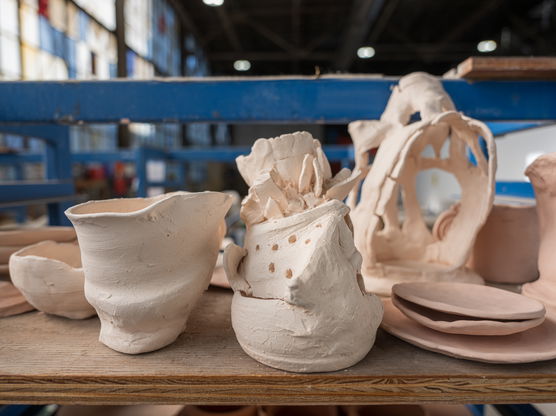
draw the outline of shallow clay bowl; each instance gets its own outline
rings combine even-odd
[[[542,318],[545,314],[545,308],[543,304],[535,300],[519,294],[487,286],[463,283],[443,282],[412,282],[393,285],[392,293],[402,299],[427,308],[450,314],[493,320],[524,320]]]
[[[11,255],[9,263],[10,273],[13,284],[19,289],[28,302],[39,310],[48,313],[74,319],[83,319],[95,315],[95,310],[84,297],[84,274],[81,263],[80,249],[78,245],[71,243],[59,243],[52,241],[44,241],[24,248]]]
[[[556,312],[548,308],[545,320],[540,326],[515,334],[503,336],[484,336],[448,334],[433,330],[417,323],[404,315],[399,309],[395,307],[390,299],[383,299],[384,313],[382,328],[391,334],[405,341],[424,349],[454,357],[493,363],[524,363],[556,359]]]
[[[74,228],[69,226],[49,226],[51,227],[31,228],[27,228],[5,231],[0,231],[0,246],[27,246],[41,241],[50,240],[61,242],[67,242],[75,240],[77,238]]]
[[[533,328],[539,325],[544,321],[545,317],[527,320],[512,321],[506,320],[487,320],[444,313],[423,307],[404,300],[394,295],[391,302],[409,318],[420,324],[437,331],[453,334],[474,335],[492,335],[496,336],[513,334]]]

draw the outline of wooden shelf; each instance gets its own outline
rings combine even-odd
[[[520,80],[543,79],[556,79],[556,58],[552,57],[470,57],[458,65],[453,76],[460,78],[483,80],[487,80],[516,79]]]
[[[524,365],[493,365],[455,359],[416,348],[380,331],[376,345],[362,362],[344,371],[315,374],[294,374],[273,369],[260,364],[243,353],[235,338],[230,322],[231,293],[225,290],[211,289],[204,295],[191,317],[186,332],[173,344],[156,352],[135,356],[120,354],[97,342],[99,323],[97,317],[79,322],[33,312],[0,320],[0,403],[117,404],[147,403],[262,404],[360,404],[432,402],[457,403],[520,403],[556,401],[556,360]]]

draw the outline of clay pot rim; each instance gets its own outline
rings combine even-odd
[[[116,198],[101,200],[95,200],[75,205],[67,209],[64,213],[70,220],[86,218],[129,218],[138,217],[171,200],[179,197],[184,199],[197,198],[201,196],[217,195],[222,196],[231,201],[231,196],[220,192],[211,191],[195,192],[177,191],[151,197],[120,198]],[[100,204],[110,202],[132,201],[134,200],[153,201],[145,207],[140,209],[127,212],[115,212],[109,211],[86,213],[78,213],[72,212],[78,209],[87,206]]]
[[[36,254],[24,254],[28,251],[32,251],[38,247],[47,245],[62,246],[71,246],[78,251],[80,250],[78,245],[70,242],[59,242],[52,240],[46,240],[30,245],[26,246],[11,255],[10,261],[20,261],[25,258],[26,259],[41,262],[50,262],[58,264],[67,269],[72,270],[79,272],[83,272],[83,266],[79,267],[74,267],[67,263],[61,260],[54,258]]]

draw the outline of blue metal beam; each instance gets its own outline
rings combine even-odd
[[[253,79],[184,79],[135,81],[127,80],[93,81],[62,81],[42,82],[22,81],[0,82],[0,123],[38,123],[119,122],[123,120],[141,122],[214,122],[247,123],[257,122],[344,123],[358,119],[379,119],[396,79],[361,77],[336,77],[317,79],[307,78]],[[459,110],[472,117],[486,121],[499,120],[556,120],[556,82],[544,81],[490,81],[470,82],[463,80],[443,80],[443,84]]]
[[[5,202],[23,201],[33,199],[46,199],[70,196],[74,194],[73,180],[52,180],[50,181],[32,182],[26,181],[2,182],[0,186],[0,203]]]

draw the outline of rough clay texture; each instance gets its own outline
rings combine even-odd
[[[83,319],[95,315],[95,310],[86,300],[84,294],[84,273],[81,265],[80,248],[74,243],[59,243],[52,241],[44,241],[19,250],[11,256],[9,261],[11,279],[14,284],[21,292],[30,304],[42,312],[74,319]]]
[[[355,232],[355,244],[363,257],[362,272],[367,290],[382,295],[390,295],[392,285],[399,282],[420,280],[482,283],[481,277],[465,267],[478,230],[486,219],[492,205],[496,164],[496,153],[493,137],[486,125],[457,112],[450,98],[436,78],[424,73],[415,73],[402,78],[394,90],[380,121],[359,121],[350,123],[349,130],[355,145],[356,167],[361,170],[365,178],[361,188],[361,197],[357,204],[359,187],[356,183],[347,203],[353,208],[352,215]],[[415,179],[419,171],[434,168],[441,169],[454,175],[462,189],[462,198],[444,238],[436,238],[428,229],[423,218],[416,194]],[[480,147],[479,136],[484,138],[489,156],[487,161]],[[379,147],[373,164],[369,165],[368,150]],[[428,145],[434,149],[435,157],[423,157],[422,152]],[[420,112],[421,121],[410,123],[410,115]],[[471,151],[477,161],[476,165],[468,161],[467,148]],[[399,214],[398,197],[403,201],[404,220]],[[449,145],[447,158],[442,156],[442,148]]]
[[[133,354],[156,350],[173,342],[185,329],[187,318],[203,291],[207,289],[225,230],[224,217],[231,204],[230,197],[222,193],[212,192],[191,193],[175,192],[151,198],[117,199],[84,203],[67,209],[66,214],[76,228],[85,274],[85,296],[98,313],[101,321],[100,341],[116,351]]]
[[[260,139],[256,142],[250,155],[237,160],[240,171],[251,188],[242,206],[242,215],[247,224],[245,248],[230,244],[224,252],[224,268],[234,292],[232,307],[232,324],[238,340],[244,351],[257,360],[267,365],[288,371],[303,372],[334,371],[353,365],[363,358],[373,345],[377,328],[382,318],[382,306],[378,298],[365,293],[360,274],[361,257],[354,246],[348,207],[337,199],[343,199],[352,187],[337,184],[346,183],[359,176],[344,170],[332,179],[329,165],[317,142],[308,133],[302,132],[267,140]]]
[[[469,261],[467,265],[487,281],[495,283],[516,284],[521,284],[537,280],[538,274],[537,262],[540,243],[537,211],[535,205],[527,206],[494,204],[487,220],[478,234]]]
[[[531,283],[523,284],[522,289],[523,294],[543,302],[549,308],[556,310],[556,263],[555,259],[556,243],[556,153],[549,153],[539,157],[527,168],[525,173],[529,178],[535,191],[540,237],[540,241],[538,261],[539,279]]]

